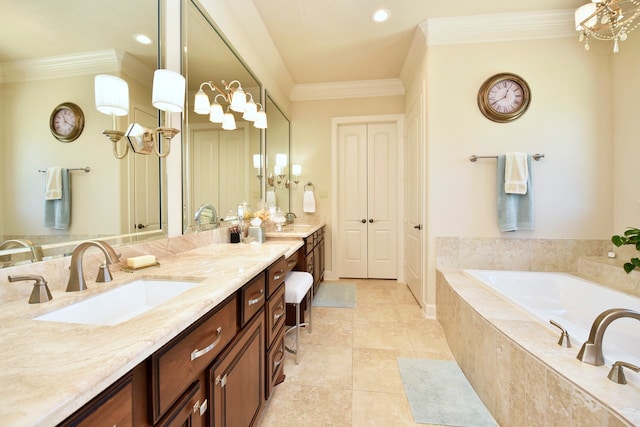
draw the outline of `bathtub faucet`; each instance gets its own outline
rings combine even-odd
[[[577,356],[577,358],[583,362],[597,366],[604,365],[604,359],[602,349],[602,343],[605,331],[611,322],[617,319],[626,317],[633,318],[640,321],[640,312],[628,309],[618,308],[606,310],[597,316],[592,325],[588,340],[582,346]]]

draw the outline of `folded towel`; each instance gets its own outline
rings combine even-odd
[[[305,190],[303,196],[303,212],[308,213],[314,213],[316,208],[315,206],[315,202],[314,193],[312,190]]]
[[[504,178],[504,191],[508,194],[527,194],[528,167],[527,162],[528,155],[525,153],[517,153],[507,153],[506,158]]]
[[[67,230],[70,224],[71,206],[71,188],[69,172],[66,168],[62,168],[61,173],[61,182],[62,180],[61,190],[62,194],[60,199],[56,200],[45,200],[44,211],[44,225],[47,227],[62,230]]]
[[[506,232],[520,230],[533,230],[534,226],[534,201],[531,162],[531,156],[527,156],[527,165],[528,171],[527,184],[528,190],[526,194],[509,194],[505,193],[504,178],[506,159],[504,155],[498,156],[497,167],[497,188],[497,204],[498,224],[501,232]]]
[[[277,205],[276,199],[276,195],[275,191],[271,190],[268,190],[266,194],[266,203],[267,207],[276,207]]]
[[[51,167],[46,170],[46,179],[45,196],[45,200],[57,200],[61,199],[62,195],[62,186],[61,167]]]

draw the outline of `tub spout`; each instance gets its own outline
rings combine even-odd
[[[583,362],[597,366],[604,365],[604,359],[602,349],[602,343],[605,332],[610,323],[617,319],[625,317],[633,318],[640,321],[640,312],[628,309],[618,308],[606,310],[597,316],[592,325],[588,340],[582,346],[577,356],[577,358]]]

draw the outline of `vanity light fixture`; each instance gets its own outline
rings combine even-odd
[[[298,164],[293,164],[292,167],[292,174],[295,178],[293,182],[297,185],[298,183],[299,185],[300,180],[299,178],[302,172],[302,166]]]
[[[110,75],[96,75],[95,80],[95,86],[96,108],[102,113],[112,115],[114,130],[106,130],[102,132],[113,144],[113,154],[118,159],[122,159],[128,152],[129,145],[136,154],[146,154],[154,152],[160,157],[166,157],[170,152],[170,141],[180,131],[171,126],[171,114],[176,113],[181,113],[184,107],[185,85],[185,78],[180,73],[164,69],[158,69],[154,73],[152,100],[153,106],[166,114],[162,122],[166,125],[152,130],[146,128],[136,123],[129,125],[126,133],[117,130],[116,121],[116,116],[124,116],[128,114],[129,106],[128,85],[123,79]],[[125,145],[124,153],[118,153],[117,144],[124,135],[130,144]],[[160,138],[156,137],[156,133],[169,141],[167,150],[162,152],[159,146]]]
[[[640,17],[640,1],[636,0],[591,0],[591,2],[584,4],[575,10],[575,22],[576,30],[580,32],[580,42],[584,42],[584,47],[586,51],[590,50],[589,41],[590,37],[597,40],[608,41],[613,41],[613,53],[619,52],[619,42],[627,40],[628,34],[640,26],[640,20],[636,21],[636,18]]]
[[[292,185],[290,180],[287,178],[286,169],[288,162],[288,156],[284,153],[278,153],[275,157],[274,173],[269,173],[267,180],[268,185],[274,189],[283,189],[296,188],[300,181],[299,177],[300,177],[302,169],[302,165],[296,164],[292,165],[291,173],[295,178],[293,182],[296,185]],[[255,165],[255,155],[254,156],[254,167]]]
[[[267,120],[266,115],[261,104],[255,102],[251,94],[244,91],[239,80],[234,80],[227,84],[224,80],[222,80],[223,90],[211,81],[202,82],[194,98],[194,111],[196,114],[209,115],[209,120],[213,123],[222,123],[222,128],[226,130],[231,130],[236,129],[235,120],[232,111],[243,113],[242,118],[247,121],[252,122],[256,128],[263,129],[267,127]],[[216,94],[213,103],[211,103],[208,96],[203,89],[208,86]],[[218,100],[220,98],[228,104],[226,114]]]
[[[262,168],[262,164],[263,156],[260,154],[254,154],[253,157],[253,167],[257,170],[257,174],[256,177],[260,180],[263,176],[261,172]]]
[[[104,114],[112,116],[113,126],[112,130],[103,130],[102,132],[113,144],[113,153],[116,158],[121,159],[128,153],[128,145],[126,145],[123,153],[119,155],[117,144],[124,135],[124,132],[117,130],[117,123],[116,116],[128,116],[129,108],[129,98],[128,85],[126,81],[116,76],[104,74],[95,75],[94,83],[95,91],[95,102],[97,110]]]

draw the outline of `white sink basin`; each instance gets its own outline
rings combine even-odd
[[[100,325],[116,325],[139,315],[179,295],[197,285],[197,282],[187,281],[179,281],[156,279],[140,279],[130,283],[79,302],[35,318],[34,320]]]

